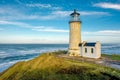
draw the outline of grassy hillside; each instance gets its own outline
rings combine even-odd
[[[116,60],[120,61],[120,55],[118,54],[110,54],[112,55],[106,54],[102,54],[102,56],[108,58],[112,60]]]
[[[55,52],[54,54],[52,53],[43,54],[38,57],[35,58],[29,61],[27,61],[19,62],[14,65],[7,70],[0,74],[0,80],[120,80],[120,71],[111,68],[105,67],[98,65],[89,63],[81,62],[74,61],[61,58],[56,57],[55,54],[58,53],[59,55],[59,52]]]

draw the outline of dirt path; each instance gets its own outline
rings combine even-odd
[[[111,60],[104,57],[102,57],[99,59],[86,58],[80,57],[69,56],[64,54],[60,54],[62,55],[57,55],[57,57],[61,57],[66,59],[78,61],[83,62],[88,62],[98,64],[105,66],[107,66],[118,69],[120,70],[120,61]]]

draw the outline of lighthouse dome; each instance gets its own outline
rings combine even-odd
[[[77,21],[77,22],[81,22],[79,18],[79,14],[80,15],[74,8],[74,12],[70,14],[71,18],[70,17],[70,22]]]

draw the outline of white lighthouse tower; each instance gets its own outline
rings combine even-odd
[[[81,25],[80,27],[81,23],[81,22],[79,18],[80,14],[75,11],[77,10],[74,10],[74,12],[70,14],[70,16],[71,18],[69,22],[70,26],[68,27],[70,27],[69,40],[69,48],[68,52],[69,56],[80,56],[80,51],[81,53],[79,46],[79,45],[81,42]]]

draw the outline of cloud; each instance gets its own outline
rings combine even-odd
[[[25,23],[19,22],[6,21],[0,21],[0,25],[13,25],[23,27],[28,27],[29,29],[30,25]]]
[[[49,8],[53,7],[49,4],[43,4],[38,3],[34,4],[26,4],[26,6],[30,7],[34,7],[45,8]]]
[[[59,7],[51,7],[51,9],[56,8],[56,10],[50,10],[52,11],[48,14],[41,13],[39,12],[35,12],[38,14],[30,14],[32,13],[28,14],[26,11],[19,9],[17,9],[13,7],[9,6],[4,6],[0,7],[0,19],[3,20],[48,20],[57,19],[61,19],[59,18],[64,19],[65,17],[69,17],[69,15],[74,11],[69,11],[59,10],[58,11]],[[104,16],[105,15],[109,15],[109,13],[108,12],[104,12],[90,11],[77,11],[83,16],[87,16],[94,15],[92,16],[99,15]],[[50,7],[50,5],[46,6],[49,7]],[[35,6],[39,6],[41,5],[37,5]],[[33,6],[32,3],[31,6]],[[44,4],[43,7],[45,6]]]
[[[3,20],[35,20],[33,19],[40,20],[46,20],[55,19],[57,16],[56,17],[57,13],[56,15],[52,14],[54,13],[52,12],[48,14],[44,15],[44,13],[36,14],[26,14],[25,12],[15,8],[9,7],[0,7],[0,19]],[[54,10],[56,8],[57,10],[58,7],[54,7]],[[13,13],[14,13],[14,14],[13,15]]]
[[[92,11],[86,12],[88,11],[80,11],[80,14],[83,15],[87,16],[88,15],[111,15],[107,12],[102,12]]]
[[[73,11],[54,11],[49,14],[49,15],[46,15],[46,16],[41,16],[41,17],[40,16],[36,18],[42,19],[42,20],[59,19],[61,18],[69,17],[69,16]],[[104,15],[110,15],[108,12],[97,12],[97,11],[78,11],[82,16],[95,16],[95,15],[104,16]],[[39,18],[40,17],[40,18]]]
[[[120,43],[119,39],[120,41],[120,30],[102,30],[100,31],[95,31],[89,32],[91,31],[84,32],[86,31],[82,32],[82,40],[90,42],[92,41],[93,42],[100,41],[102,43]]]
[[[30,4],[26,4],[27,8],[28,7],[36,8],[34,7],[39,8],[44,8],[42,9],[46,8],[49,9],[58,10],[63,9],[61,7],[53,6],[50,4],[45,4],[37,3],[34,3]]]
[[[32,30],[43,32],[63,32],[61,33],[66,32],[70,32],[67,30],[57,29],[50,27],[48,27],[44,26],[46,27],[34,28]]]
[[[84,35],[90,35],[103,36],[120,36],[120,30],[101,30],[103,31],[90,32],[83,32]]]
[[[28,28],[32,30],[34,29],[41,28],[45,28],[46,27],[47,29],[47,26],[35,26],[22,22],[10,21],[0,21],[0,25],[12,25],[18,27]]]
[[[69,14],[73,11],[53,11],[47,15],[42,16],[44,15],[32,15],[28,18],[30,19],[31,18],[32,19],[45,20],[60,19],[61,18],[69,17]]]
[[[28,15],[23,14],[26,12],[20,9],[16,9],[15,7],[7,6],[0,6],[0,20],[21,20],[22,18],[22,20],[26,18],[28,18],[26,17],[30,18],[28,17],[30,15],[26,16]]]
[[[0,21],[0,25],[14,25],[18,27],[22,27],[29,28],[32,30],[44,32],[69,32],[69,30],[59,29],[53,28],[55,27],[47,26],[36,26],[25,23],[21,22],[17,22],[7,21]],[[120,30],[101,30],[103,31],[89,32],[85,32],[84,30],[83,34],[86,35],[98,35],[101,36],[99,35],[104,36],[111,36],[116,35],[114,36],[120,35]],[[0,30],[2,30],[1,28]]]
[[[70,15],[70,13],[74,12],[72,11],[54,11],[50,14],[57,16],[58,17],[65,17]]]
[[[103,2],[101,3],[97,3],[92,6],[99,7],[109,9],[113,9],[120,10],[120,4],[109,3]]]
[[[68,32],[68,30],[57,29],[53,27],[47,26],[35,26],[25,23],[21,22],[17,22],[7,21],[0,21],[0,25],[14,25],[18,27],[30,28],[31,30],[43,32]],[[0,30],[2,30],[1,28]]]
[[[106,12],[102,12],[92,11],[78,11],[82,16],[95,15],[108,15],[110,14]],[[69,15],[74,11],[55,11],[51,13],[54,15],[56,15],[64,17]]]

